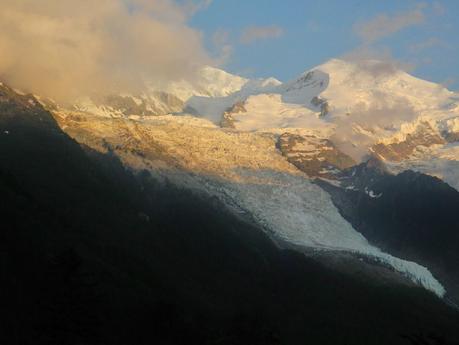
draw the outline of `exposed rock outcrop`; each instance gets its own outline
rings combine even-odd
[[[287,159],[291,163],[311,177],[320,177],[330,179],[335,179],[337,174],[342,170],[351,167],[357,163],[349,156],[340,151],[330,140],[318,138],[313,136],[284,133],[279,137],[278,148]]]

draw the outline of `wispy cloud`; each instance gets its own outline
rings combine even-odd
[[[442,85],[447,88],[448,88],[457,83],[457,78],[451,77],[450,78],[446,78],[448,79],[442,81],[441,84]]]
[[[183,4],[182,6],[187,14],[191,16],[195,14],[200,11],[204,10],[210,6],[212,4],[213,0],[186,0]]]
[[[191,78],[199,65],[209,63],[210,59],[202,43],[201,33],[189,27],[187,23],[190,14],[183,2],[180,4],[172,0],[58,0],[2,0],[0,15],[0,78],[17,88],[55,98],[73,97],[96,92],[131,92],[141,85],[145,78],[159,82],[186,77]]]
[[[307,27],[308,31],[313,32],[319,32],[320,30],[320,26],[318,22],[314,20],[309,20],[307,23]]]
[[[427,6],[423,3],[417,5],[414,9],[405,12],[397,13],[391,16],[386,14],[381,14],[367,21],[359,22],[354,25],[354,30],[364,43],[369,44],[396,33],[408,27],[422,24],[425,20],[424,10]]]
[[[213,46],[216,52],[217,58],[216,56],[215,61],[216,65],[223,65],[228,62],[232,55],[234,50],[232,45],[230,42],[230,32],[223,29],[219,29],[213,34],[212,39]]]
[[[413,63],[403,62],[394,58],[392,55],[391,50],[387,47],[379,47],[379,48],[368,46],[361,46],[342,56],[341,58],[347,61],[357,64],[361,70],[376,77],[384,75],[389,75],[401,70],[410,71],[414,69],[415,67]]]
[[[432,7],[434,14],[439,15],[444,15],[446,12],[446,8],[441,2],[437,1],[435,1],[432,5]]]
[[[254,42],[259,40],[263,40],[277,38],[281,37],[284,33],[284,29],[276,25],[270,26],[254,26],[246,28],[242,33],[240,39],[241,43],[246,44],[250,44]]]
[[[448,46],[449,45],[445,42],[436,37],[432,37],[428,39],[423,41],[411,44],[408,48],[411,53],[418,53],[424,50],[429,49],[434,47],[438,47],[447,48]]]
[[[371,68],[376,74],[385,73],[392,73],[401,69],[407,71],[415,70],[415,66],[428,64],[432,62],[428,57],[420,58],[413,56],[422,51],[435,47],[440,47],[444,48],[448,45],[438,38],[434,37],[418,42],[414,42],[407,46],[407,52],[411,53],[409,62],[403,62],[396,59],[392,56],[390,47],[381,45],[380,40],[394,35],[405,29],[410,27],[424,25],[432,15],[440,16],[444,14],[445,9],[440,2],[433,2],[431,3],[419,3],[410,10],[402,12],[398,12],[391,15],[382,13],[368,20],[355,23],[353,27],[354,32],[361,40],[361,44],[351,52],[347,54],[344,58],[355,62],[362,65],[364,69]],[[377,60],[381,63],[365,66],[365,61]]]

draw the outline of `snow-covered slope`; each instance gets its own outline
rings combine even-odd
[[[386,63],[374,60],[354,62],[333,59],[304,73],[293,80],[282,84],[278,82],[267,85],[255,85],[249,88],[250,82],[240,90],[226,97],[211,98],[191,97],[187,103],[187,109],[197,116],[204,117],[218,124],[242,131],[261,131],[281,134],[294,131],[309,136],[313,135],[319,139],[330,139],[339,150],[351,157],[357,162],[364,160],[370,154],[377,154],[381,159],[406,163],[404,167],[417,169],[420,156],[417,151],[440,145],[442,152],[447,151],[448,161],[440,165],[449,167],[452,161],[459,162],[457,151],[448,149],[450,144],[459,141],[459,95],[448,90],[440,85],[416,78]],[[438,166],[434,169],[424,164],[422,172],[438,175]],[[424,155],[424,160],[430,160],[436,155],[436,151],[429,156]],[[459,173],[449,180],[459,180]],[[442,176],[447,176],[449,168],[442,172]]]
[[[283,83],[273,78],[249,80],[212,67],[203,67],[194,80],[184,80],[160,86],[150,82],[146,83],[145,90],[137,95],[110,95],[103,97],[83,98],[73,106],[75,110],[103,116],[116,117],[158,115],[183,112],[206,118],[218,125],[228,126],[241,131],[267,131],[281,134],[287,129],[301,129],[303,133],[323,139],[331,139],[337,147],[356,161],[361,161],[378,144],[385,145],[404,140],[407,135],[415,131],[420,124],[429,123],[433,131],[448,137],[450,141],[459,139],[459,95],[449,91],[440,85],[421,80],[380,61],[367,61],[351,62],[333,59],[302,74],[291,81]]]
[[[109,151],[121,158],[125,165],[137,171],[146,169],[156,176],[220,198],[236,212],[246,214],[266,229],[274,239],[282,243],[289,243],[300,247],[321,250],[347,251],[366,255],[384,264],[389,265],[409,278],[441,296],[445,293],[444,289],[425,267],[393,257],[373,246],[345,220],[341,216],[325,192],[286,160],[276,148],[277,138],[274,134],[258,132],[241,132],[222,129],[205,120],[187,116],[163,116],[134,119],[118,118],[107,118],[80,113],[59,112],[55,115],[63,129],[78,141],[95,149],[105,152]]]
[[[185,102],[194,96],[205,97],[203,98],[225,97],[232,94],[240,89],[250,81],[241,77],[230,74],[220,69],[208,66],[204,66],[192,80],[183,80],[171,82],[167,84],[157,84],[153,81],[146,81],[143,89],[136,94],[108,95],[88,96],[82,97],[70,107],[75,110],[106,117],[124,117],[132,115],[140,115],[144,116],[163,115],[182,112],[184,110]]]
[[[204,66],[200,71],[195,80],[189,81],[184,80],[168,84],[163,91],[173,94],[185,102],[193,96],[214,97],[224,97],[232,94],[238,91],[250,81],[248,79],[228,73],[220,69],[208,66]],[[161,90],[160,86],[149,85],[155,90]]]

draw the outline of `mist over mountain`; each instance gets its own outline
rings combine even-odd
[[[193,79],[197,67],[210,63],[211,59],[203,47],[199,32],[189,27],[187,23],[189,8],[168,0],[132,0],[74,1],[66,0],[62,1],[4,0],[2,4],[2,11],[0,15],[0,75],[3,81],[16,88],[62,101],[72,101],[81,96],[138,91],[143,85],[145,80],[154,80],[159,83],[164,83],[182,78]]]

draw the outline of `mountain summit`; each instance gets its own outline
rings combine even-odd
[[[196,115],[210,120],[217,124],[231,124],[232,128],[242,131],[261,131],[275,133],[293,132],[324,139],[331,140],[338,149],[358,162],[364,161],[369,155],[377,155],[380,159],[393,163],[393,169],[399,171],[409,168],[415,168],[422,172],[439,176],[455,187],[459,188],[458,177],[452,173],[459,157],[456,152],[456,142],[459,137],[459,95],[440,85],[416,78],[386,62],[372,60],[351,62],[334,59],[307,71],[292,81],[253,88],[243,87],[238,91],[226,97],[213,98],[194,96],[187,103],[187,109]],[[428,163],[435,159],[435,166]]]

